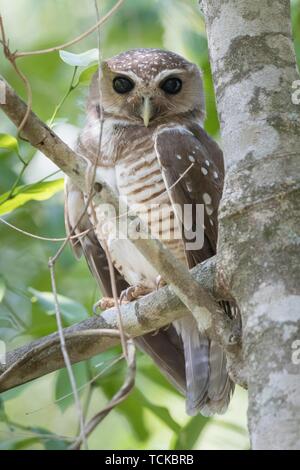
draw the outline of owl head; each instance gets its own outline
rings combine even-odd
[[[101,92],[99,92],[98,73],[96,73],[91,86],[89,105],[90,109],[99,106],[99,94],[101,97],[102,107],[105,114],[119,119],[126,120],[136,125],[153,126],[174,118],[186,115],[190,117],[190,112],[198,119],[203,119],[205,111],[202,80],[198,67],[177,54],[169,51],[154,49],[134,49],[120,54],[102,63]]]

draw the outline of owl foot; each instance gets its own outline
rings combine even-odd
[[[116,305],[114,299],[115,298],[108,297],[104,297],[94,304],[93,309],[93,313],[95,314],[97,313],[97,309],[100,308],[102,310],[108,310],[106,309],[114,308]]]
[[[150,293],[154,290],[141,285],[137,285],[135,286],[131,286],[124,290],[121,294],[120,299],[120,303],[123,303],[124,300],[130,302],[136,300],[141,297]]]
[[[151,333],[151,336],[155,336],[161,331],[167,331],[170,327],[171,326],[169,323],[168,325],[159,329],[158,329]]]
[[[158,275],[155,282],[156,288],[156,290],[159,290],[160,288],[165,286],[166,285],[167,285],[165,281],[162,279],[161,275]]]

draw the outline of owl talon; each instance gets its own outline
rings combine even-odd
[[[152,335],[153,337],[157,335],[158,334],[160,330],[158,329],[154,331],[151,333],[151,337]]]
[[[120,298],[120,302],[121,304],[124,300],[124,299],[128,301],[129,302],[134,301],[141,297],[150,293],[154,290],[140,285],[135,285],[137,286],[131,286],[124,290],[121,294]]]
[[[160,288],[165,286],[166,284],[167,283],[163,280],[161,275],[158,275],[155,282],[156,288],[156,290],[159,290]]]
[[[102,310],[106,310],[115,307],[115,302],[113,298],[108,297],[104,297],[94,304],[93,309],[93,313],[96,314],[97,314],[97,309],[99,308]]]

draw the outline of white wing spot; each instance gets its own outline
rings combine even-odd
[[[208,168],[210,166],[210,162],[207,160],[205,160],[205,164],[207,165]]]
[[[186,182],[186,186],[189,192],[193,192],[193,188],[190,182]]]
[[[213,220],[210,218],[209,220],[211,225],[213,226],[214,224]]]
[[[207,175],[208,174],[208,170],[206,168],[202,167],[201,168],[201,173],[202,171],[203,175]]]
[[[205,204],[210,205],[212,201],[211,197],[208,193],[204,193],[203,196],[203,200]]]
[[[218,179],[218,174],[215,170],[213,173],[214,178],[217,179]]]
[[[195,158],[191,155],[188,156],[190,157],[188,157],[191,162],[194,163],[195,162]]]
[[[209,216],[213,214],[213,210],[212,206],[205,206],[206,211]]]
[[[182,159],[181,155],[176,155],[176,158],[180,160]]]

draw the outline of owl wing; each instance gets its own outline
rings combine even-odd
[[[218,146],[206,133],[201,127],[190,129],[182,127],[161,127],[154,137],[156,153],[159,160],[165,183],[178,220],[182,225],[188,263],[190,268],[214,255],[216,251],[218,232],[217,214],[222,193],[224,174],[223,157],[222,152]],[[198,331],[195,319],[191,317],[174,322],[174,326],[182,339],[184,348],[187,386],[186,394],[187,398],[187,413],[194,415],[200,410],[203,414],[221,413],[226,410],[233,390],[233,385],[227,374],[225,354],[219,345],[209,339]],[[204,205],[204,236],[202,246],[190,244],[194,233],[201,237],[202,225],[196,224],[199,204]],[[192,221],[188,221],[183,217],[184,207],[187,203],[191,211]]]
[[[173,128],[161,128],[155,136],[155,147],[165,182],[172,204],[180,208],[181,212],[177,214],[181,224],[185,225],[183,233],[186,244],[191,243],[186,251],[188,262],[190,268],[214,255],[216,250],[218,231],[218,209],[222,193],[224,176],[223,157],[222,152],[216,143],[206,133],[202,128],[198,127],[191,130],[184,128]],[[196,217],[200,215],[200,205],[202,205],[204,216],[204,235],[203,244],[200,248],[196,243],[193,250],[193,232],[200,238],[203,231],[202,223],[195,226]],[[191,209],[191,220],[183,220],[182,214],[186,212],[185,204]]]
[[[107,296],[111,297],[112,293],[108,265],[105,253],[98,240],[89,217],[84,196],[81,190],[76,187],[69,178],[66,178],[65,187],[65,223],[67,235],[78,235],[87,231],[84,235],[77,238],[70,239],[70,243],[72,247],[75,256],[78,260],[84,253],[89,268],[97,283],[102,293]],[[128,286],[124,279],[116,272],[116,280],[119,293]]]
[[[65,219],[66,231],[68,235],[77,235],[88,230],[88,233],[78,238],[72,238],[70,242],[75,256],[78,260],[84,253],[89,268],[99,287],[102,294],[112,298],[112,291],[107,259],[104,251],[100,244],[94,231],[93,226],[85,209],[85,201],[83,193],[72,182],[69,178],[66,178],[65,189]],[[154,361],[173,384],[181,393],[185,394],[185,365],[182,341],[178,336],[174,328],[171,324],[169,328],[160,330],[154,334],[150,333],[135,339],[135,341],[139,348],[152,357]],[[115,277],[117,285],[117,289],[119,296],[128,285],[123,277],[115,269]]]

